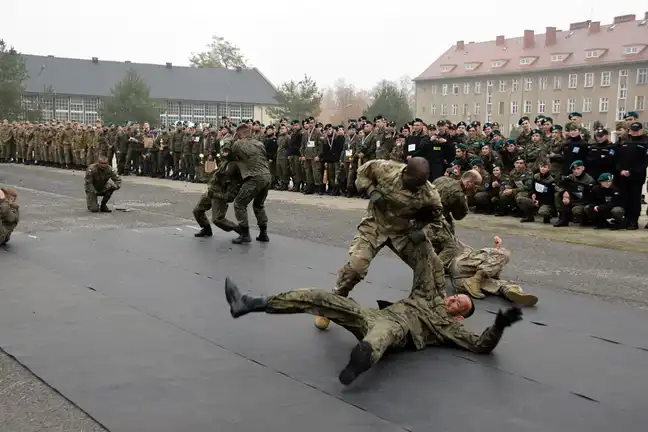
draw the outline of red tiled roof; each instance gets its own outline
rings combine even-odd
[[[421,74],[414,81],[458,77],[494,75],[551,69],[571,68],[596,65],[615,64],[627,62],[648,61],[648,11],[645,16],[637,20],[633,14],[614,18],[614,24],[602,25],[598,22],[587,21],[570,25],[571,30],[557,31],[549,26],[544,34],[535,35],[531,30],[525,31],[525,36],[516,38],[506,39],[500,36],[496,40],[478,43],[465,43],[461,41],[451,47]],[[624,47],[639,46],[639,52],[635,54],[624,54]],[[587,58],[587,50],[596,50],[604,51],[599,57]],[[560,54],[568,56],[561,62],[551,61],[551,56]],[[530,65],[520,65],[520,58],[536,58]],[[506,60],[504,66],[493,68],[491,63],[497,60]],[[443,72],[443,66],[454,65],[450,72]],[[552,30],[556,31],[554,44],[546,44],[552,40]],[[475,65],[470,71],[464,68],[467,63]]]

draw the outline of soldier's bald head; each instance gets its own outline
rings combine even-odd
[[[415,190],[423,186],[427,182],[429,175],[429,163],[425,158],[419,157],[414,157],[408,160],[406,169],[404,170],[403,181],[405,187],[411,190]]]

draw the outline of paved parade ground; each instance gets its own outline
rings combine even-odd
[[[648,268],[643,248],[648,240],[647,232],[600,233],[579,228],[539,233],[512,220],[495,222],[470,215],[458,233],[461,239],[477,247],[487,246],[495,233],[514,254],[505,275],[540,297],[538,307],[525,311],[525,320],[509,329],[492,355],[481,356],[444,348],[392,354],[347,389],[336,378],[355,342],[352,336],[333,324],[325,333],[314,329],[311,316],[271,316],[260,314],[232,320],[223,293],[224,277],[231,276],[242,289],[263,295],[300,287],[332,288],[337,270],[346,260],[346,249],[366,201],[272,192],[268,203],[270,244],[230,245],[231,234],[218,233],[211,239],[195,239],[191,210],[204,185],[127,177],[113,204],[129,211],[92,215],[85,211],[82,174],[34,167],[0,166],[0,183],[18,187],[22,221],[10,245],[0,252],[0,348],[0,406],[0,430],[5,431],[161,431],[450,431],[603,431],[628,428],[648,422],[648,374]],[[372,306],[377,299],[394,300],[408,295],[412,271],[387,252],[373,262],[368,278],[351,294],[360,304]],[[479,302],[466,327],[480,332],[504,303],[497,298]],[[613,250],[591,246],[608,244]]]

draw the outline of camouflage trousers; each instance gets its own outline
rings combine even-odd
[[[265,209],[265,203],[269,190],[271,178],[270,175],[260,175],[245,179],[233,203],[235,215],[239,225],[244,228],[249,228],[248,212],[247,207],[251,203],[258,227],[267,227],[268,219]]]
[[[306,184],[318,186],[321,185],[323,176],[322,169],[322,163],[313,159],[307,159],[303,161],[302,160],[305,177]]]
[[[339,187],[339,183],[337,181],[336,175],[340,168],[340,162],[327,162],[324,167],[326,174],[327,180],[327,184],[331,187]]]
[[[86,190],[86,194],[87,208],[90,211],[97,211],[100,207],[97,201],[97,197],[102,196],[101,206],[105,206],[108,202],[116,189],[108,186],[105,190],[93,192],[93,191]]]
[[[298,314],[302,313],[325,317],[349,331],[359,340],[369,341],[373,349],[372,356],[373,363],[377,362],[389,348],[402,348],[406,344],[408,330],[388,311],[362,307],[353,300],[316,289],[300,289],[279,294],[269,298],[266,312],[272,314]]]
[[[207,211],[212,210],[212,220],[215,226],[227,232],[233,231],[237,225],[233,222],[226,218],[227,211],[229,206],[227,200],[219,198],[215,198],[210,192],[206,192],[201,197],[199,201],[193,210],[193,214],[196,221],[201,228],[205,228],[211,226],[206,215]]]
[[[474,250],[468,246],[460,243],[466,249],[466,253],[460,254],[452,265],[451,275],[454,279],[456,289],[460,292],[468,293],[470,280],[478,272],[482,272],[483,278],[480,287],[483,292],[493,295],[501,296],[506,298],[512,293],[516,293],[520,294],[524,292],[520,285],[514,283],[509,281],[500,279],[500,275],[510,258],[510,252],[503,248],[486,248],[478,250]]]
[[[344,187],[348,190],[352,190],[355,184],[357,169],[356,165],[351,161],[346,161],[339,164],[338,170],[336,174],[336,184],[341,187]]]
[[[289,161],[291,172],[293,183],[293,185],[304,182],[305,177],[304,176],[304,170],[301,162],[298,156],[289,156]]]
[[[71,145],[63,145],[58,149],[60,150],[59,159],[61,164],[70,165],[72,165],[74,161],[74,153]]]
[[[584,208],[584,212],[591,221],[596,222],[601,222],[611,218],[615,220],[615,222],[619,224],[624,221],[625,212],[624,208],[619,206],[603,211],[595,211],[593,205],[586,205]]]
[[[333,292],[346,298],[354,287],[366,277],[371,262],[383,247],[387,246],[407,264],[414,272],[412,288],[412,293],[430,299],[436,296],[446,297],[446,287],[443,266],[439,258],[435,253],[430,242],[426,241],[416,244],[410,241],[399,250],[392,245],[391,241],[375,246],[375,242],[366,234],[359,231],[355,236],[349,249],[349,261],[339,270],[337,281]]]
[[[288,159],[280,159],[276,161],[276,175],[279,180],[282,184],[288,185],[290,181],[291,173],[290,168],[290,164]]]
[[[9,229],[4,226],[0,225],[0,246],[2,246],[6,244],[10,239],[11,235],[13,231]]]
[[[443,266],[447,271],[457,254],[456,240],[453,227],[450,223],[443,219],[440,223],[430,224],[425,228],[426,236],[431,243]]]

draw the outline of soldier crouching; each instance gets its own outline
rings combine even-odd
[[[12,233],[16,227],[19,221],[19,205],[15,203],[17,196],[17,192],[11,188],[0,188],[0,246],[5,245],[10,239]]]
[[[112,211],[106,206],[113,193],[121,187],[121,179],[109,164],[107,156],[101,156],[96,164],[93,164],[88,167],[85,178],[85,190],[88,210],[94,213],[99,212],[109,213]],[[96,199],[101,196],[102,200],[99,206]]]

